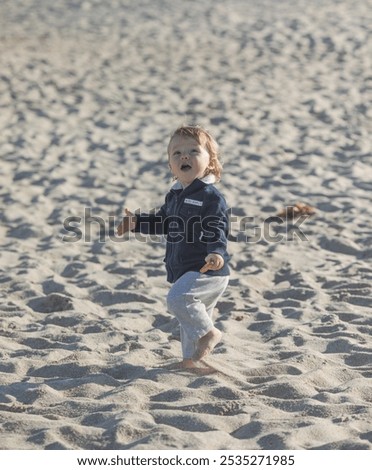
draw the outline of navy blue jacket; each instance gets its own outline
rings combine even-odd
[[[205,273],[212,276],[225,276],[229,274],[228,262],[230,258],[227,252],[228,221],[227,206],[225,200],[219,191],[212,185],[197,179],[184,189],[173,188],[167,193],[164,204],[156,214],[136,214],[137,218],[136,226],[134,231],[149,234],[166,235],[167,242],[165,260],[167,275],[167,280],[172,283],[188,271],[194,271],[198,272],[205,263],[205,257],[211,253],[217,253],[224,258],[225,264],[220,270],[214,271],[209,270]]]

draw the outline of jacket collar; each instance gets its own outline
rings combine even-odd
[[[195,186],[193,185],[197,182],[202,182],[207,185],[208,184],[212,184],[216,182],[216,178],[215,175],[211,174],[210,174],[200,179],[197,179],[192,182],[187,188],[183,188],[182,184],[178,181],[176,181],[174,185],[171,188],[171,190],[183,190],[188,188],[188,187]]]

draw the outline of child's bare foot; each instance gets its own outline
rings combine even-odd
[[[206,335],[199,339],[196,351],[193,357],[193,361],[198,361],[205,357],[212,352],[215,347],[220,341],[222,337],[222,333],[218,329],[214,327],[211,331],[209,331]]]
[[[171,370],[176,369],[192,369],[197,367],[195,363],[192,359],[184,359],[180,362],[174,363],[167,366],[167,369]]]
[[[196,365],[194,361],[190,359],[185,359],[180,362],[174,363],[166,366],[165,368],[169,370],[180,370],[178,371],[184,370],[191,373],[195,374],[199,376],[203,376],[212,374],[217,373],[217,370],[207,364],[206,363],[206,367],[201,367]]]

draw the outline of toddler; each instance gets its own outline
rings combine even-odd
[[[173,284],[167,296],[167,309],[179,320],[180,328],[183,360],[177,365],[181,368],[195,368],[197,362],[212,352],[221,339],[221,332],[213,326],[212,315],[214,307],[228,285],[229,275],[227,244],[228,227],[227,206],[224,198],[213,184],[221,179],[221,165],[218,155],[218,145],[209,132],[199,126],[181,126],[171,136],[168,147],[168,164],[176,182],[166,196],[165,203],[156,214],[133,214],[125,208],[126,214],[118,228],[118,236],[130,231],[140,232],[144,234],[165,234],[167,239],[165,261],[168,281]]]

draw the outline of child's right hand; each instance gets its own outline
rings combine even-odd
[[[123,218],[122,222],[120,224],[117,229],[117,234],[120,236],[126,233],[135,229],[136,223],[136,216],[127,209],[125,207],[125,214],[126,214]]]

